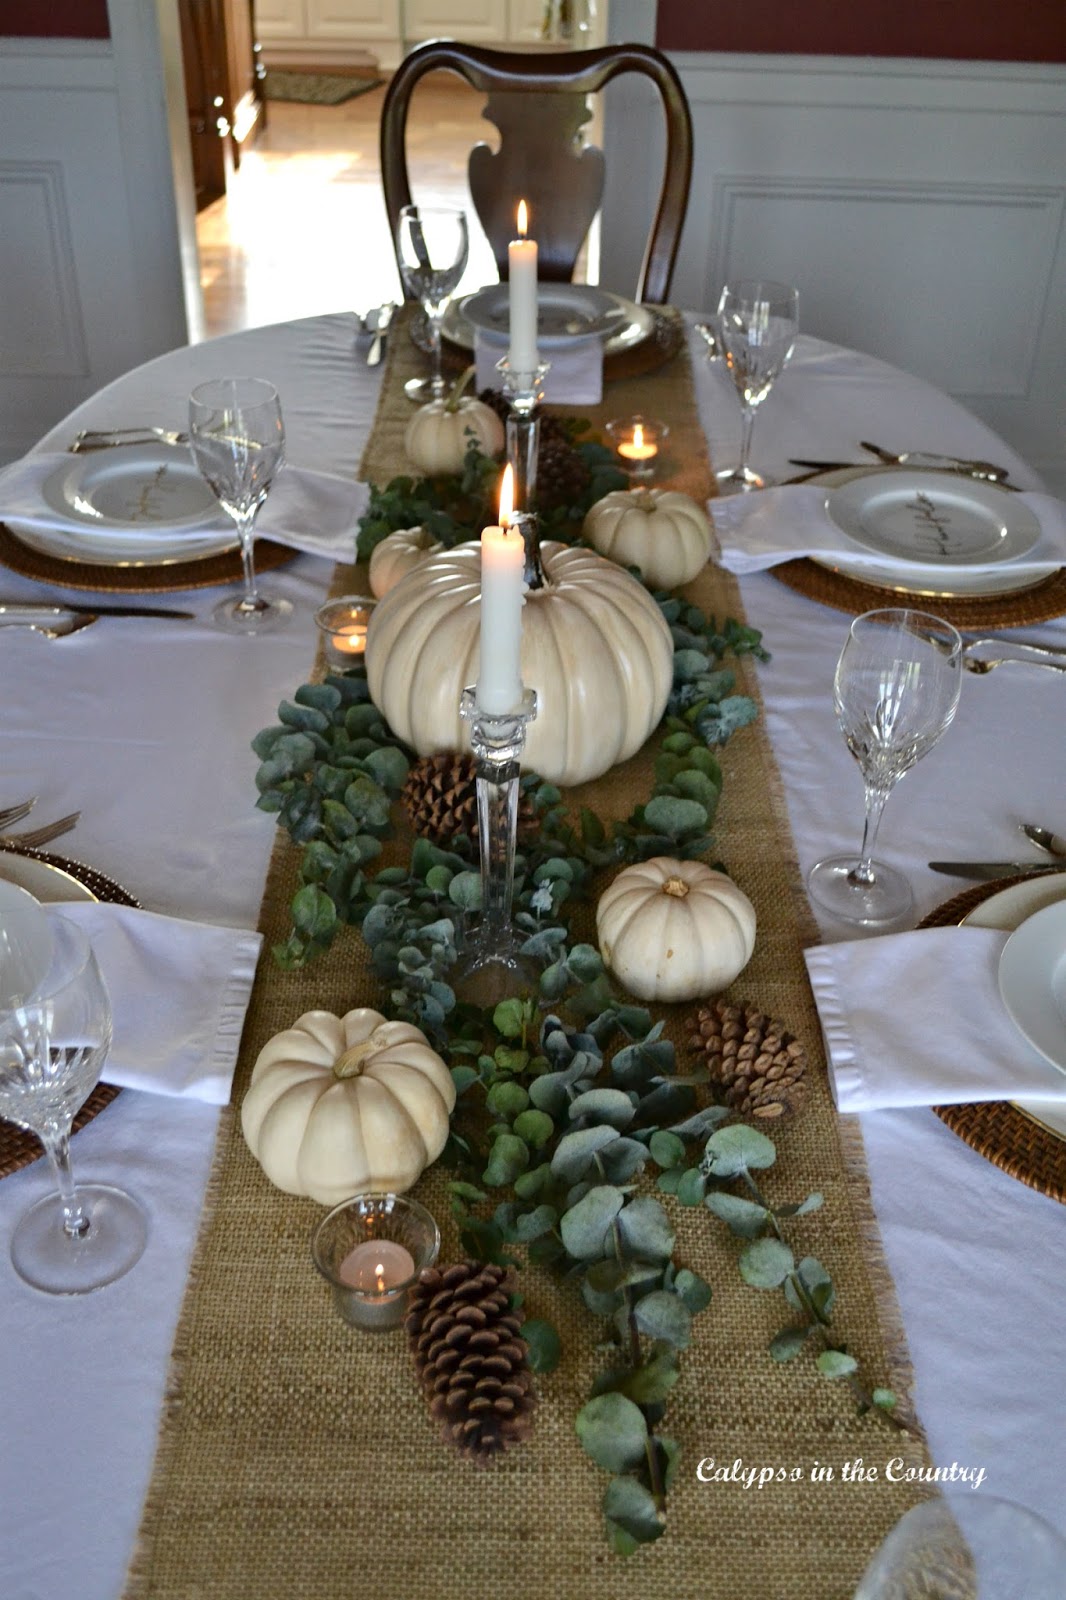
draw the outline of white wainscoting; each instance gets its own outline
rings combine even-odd
[[[1066,490],[1066,66],[797,57],[682,54],[673,55],[691,104],[695,138],[695,172],[688,219],[671,298],[686,306],[713,309],[722,283],[731,276],[777,277],[798,285],[805,331],[866,350],[927,378],[989,421],[1060,490]],[[650,138],[641,87],[617,84],[608,91],[606,122],[609,185],[604,214],[603,275],[606,286],[631,291],[640,255],[645,204],[650,211],[662,167],[661,138]]]
[[[0,462],[18,457],[75,404],[127,369],[189,339],[178,215],[154,9],[142,0],[116,0],[113,24],[121,22],[115,45],[90,41],[8,40],[0,42],[0,395]]]

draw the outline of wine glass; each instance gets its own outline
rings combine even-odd
[[[1050,1524],[1015,1503],[969,1491],[925,1501],[906,1513],[888,1535],[868,1565],[853,1600],[927,1600],[931,1595],[950,1600],[1061,1600],[1066,1569],[1066,1544]]]
[[[748,464],[755,414],[791,355],[798,328],[798,291],[793,287],[772,281],[740,280],[723,288],[714,325],[715,338],[736,386],[740,399],[743,418],[739,464],[715,474],[721,494],[741,492],[764,487],[768,480],[753,471]]]
[[[45,971],[29,994],[4,1005],[0,1013],[0,1115],[37,1135],[52,1164],[59,1190],[33,1205],[17,1224],[11,1243],[11,1258],[17,1274],[36,1288],[52,1294],[80,1294],[105,1286],[125,1274],[140,1258],[148,1235],[143,1210],[124,1190],[98,1182],[75,1187],[68,1153],[72,1119],[98,1081],[112,1038],[110,998],[85,931],[46,907],[52,951]]]
[[[294,608],[287,599],[268,600],[259,594],[255,579],[253,544],[255,519],[284,460],[284,427],[278,394],[272,383],[256,378],[224,378],[203,383],[193,390],[189,400],[190,448],[199,471],[237,527],[243,568],[244,592],[238,600],[227,599],[216,606],[211,614],[216,623],[230,632],[251,635],[274,629],[288,621]]]
[[[839,855],[817,862],[806,880],[813,901],[844,921],[873,927],[897,922],[909,910],[913,896],[905,876],[873,858],[880,821],[887,797],[898,780],[935,745],[955,717],[961,685],[962,641],[952,625],[920,611],[903,608],[870,611],[854,619],[839,659],[834,678],[834,705],[846,743],[862,771],[865,787],[866,818],[860,855]]]
[[[433,369],[431,377],[410,379],[404,386],[409,399],[420,402],[443,398],[447,387],[441,371],[441,327],[450,297],[459,284],[467,264],[469,249],[467,220],[464,211],[456,207],[408,205],[401,209],[397,231],[397,250],[401,275],[405,288],[421,302],[426,315]]]

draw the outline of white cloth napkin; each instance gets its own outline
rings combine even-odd
[[[865,550],[839,529],[826,512],[827,487],[804,484],[783,486],[714,500],[708,504],[720,548],[720,565],[739,576],[804,556],[846,556],[850,565],[885,564],[886,555]],[[1026,492],[1015,497],[1035,514],[1043,531],[1036,545],[1023,557],[1009,562],[1011,572],[1046,570],[1066,563],[1066,504],[1046,493]]]
[[[1066,1077],[1033,1049],[1011,1021],[1001,999],[998,984],[998,963],[1008,933],[968,926],[919,930],[812,948],[804,953],[823,1029],[834,1098],[840,1111],[1004,1100],[1043,1100],[1066,1104]]]
[[[541,359],[550,365],[544,380],[543,396],[545,401],[574,404],[596,404],[603,398],[603,341],[599,334],[575,339],[540,350]],[[508,336],[475,329],[476,384],[478,391],[486,387],[501,388],[501,377],[496,365],[508,352]]]
[[[285,465],[279,473],[255,524],[257,534],[299,550],[336,560],[353,561],[357,522],[369,500],[369,486],[332,474]],[[42,486],[48,477],[79,459],[68,454],[39,452],[30,454],[0,471],[0,519],[42,530],[54,530],[91,541],[94,526],[73,517],[66,517],[42,501]],[[206,528],[179,529],[159,522],[127,531],[101,524],[100,531],[110,542],[128,532],[141,542],[154,536],[169,538],[179,535],[187,539],[191,556],[207,535],[233,530],[231,521],[220,509],[217,521]],[[101,460],[96,453],[83,459]]]
[[[56,909],[88,933],[110,994],[113,1014],[113,1042],[102,1075],[107,1083],[221,1105],[227,1103],[262,937],[258,933],[202,924],[111,904],[70,903]]]

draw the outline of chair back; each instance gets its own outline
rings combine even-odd
[[[500,150],[478,143],[469,159],[471,197],[503,280],[507,277],[507,244],[516,235],[515,208],[518,198],[526,199],[530,212],[530,233],[537,238],[539,274],[545,280],[568,281],[603,195],[605,167],[603,152],[584,143],[582,128],[592,115],[587,97],[623,72],[640,72],[658,88],[666,125],[666,149],[663,179],[635,293],[637,301],[663,302],[667,297],[688,201],[692,167],[691,119],[684,91],[673,65],[654,48],[626,43],[587,51],[544,54],[494,51],[443,39],[422,44],[406,57],[389,84],[381,120],[381,165],[386,207],[394,241],[401,208],[412,201],[406,154],[406,126],[411,95],[418,81],[431,70],[448,69],[487,95],[484,116],[500,130]]]

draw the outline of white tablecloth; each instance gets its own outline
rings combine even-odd
[[[44,817],[81,807],[83,820],[63,848],[123,882],[149,909],[253,928],[274,832],[273,819],[255,811],[251,738],[306,673],[313,655],[313,611],[330,579],[328,564],[303,556],[262,581],[296,603],[296,626],[252,641],[225,637],[207,625],[107,620],[63,642],[0,630],[0,805],[37,792]],[[127,1092],[74,1142],[75,1170],[87,1177],[114,1176],[137,1193],[149,1209],[152,1235],[144,1261],[125,1280],[86,1300],[47,1301],[19,1282],[0,1250],[0,1342],[4,1370],[0,1488],[0,1592],[14,1600],[111,1600],[120,1595],[151,1467],[172,1339],[200,1217],[218,1117],[213,1109]],[[957,1140],[930,1112],[911,1110],[863,1117],[873,1197],[915,1364],[918,1404],[936,1464],[986,1468],[985,1490],[1024,1502],[1066,1531],[1060,1298],[1066,1210],[1004,1176]],[[961,886],[924,870],[930,857],[1014,855],[1022,816],[1066,830],[1061,681],[1053,674],[1004,671],[965,683],[961,709],[942,746],[908,776],[890,802],[881,836],[884,853],[911,873],[921,914]],[[81,425],[182,424],[186,392],[205,377],[238,371],[273,378],[282,393],[291,460],[328,471],[354,472],[373,412],[380,377],[353,356],[354,321],[338,315],[248,332],[169,354],[109,386],[41,443],[63,449]],[[763,629],[774,659],[761,670],[769,730],[783,775],[801,866],[859,839],[861,779],[837,731],[829,686],[847,620],[759,574],[741,582],[749,620]],[[803,339],[756,424],[754,462],[786,476],[791,455],[857,460],[859,436],[899,448],[920,446],[1001,461],[1024,486],[1040,487],[1029,471],[981,424],[936,391],[867,357]],[[701,413],[715,460],[728,461],[739,442],[739,411],[726,374],[704,363],[698,340],[694,352]],[[41,1163],[0,1183],[0,1239],[51,1179]],[[4,596],[41,595],[41,587],[0,571]],[[172,599],[205,615],[218,593],[197,590]],[[1061,622],[1027,635],[1066,641]]]

